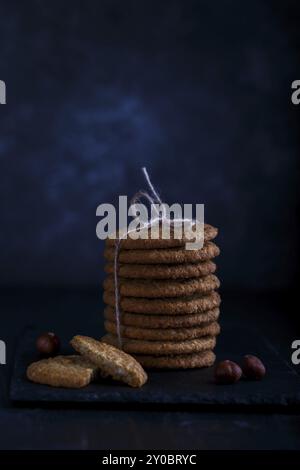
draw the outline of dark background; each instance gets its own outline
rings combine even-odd
[[[205,203],[207,221],[219,227],[222,255],[219,260],[223,289],[287,289],[296,283],[298,242],[297,211],[300,109],[291,104],[291,82],[299,77],[299,8],[296,2],[259,1],[255,2],[221,1],[216,4],[209,1],[74,1],[18,1],[0,2],[0,78],[7,84],[7,106],[0,106],[0,252],[0,281],[2,285],[96,285],[102,277],[102,243],[95,237],[96,207],[102,202],[115,202],[119,194],[131,195],[144,186],[140,167],[146,165],[165,202]]]
[[[75,333],[102,335],[102,315],[103,243],[96,238],[96,207],[102,203],[115,203],[120,194],[131,196],[145,185],[139,168],[145,165],[165,202],[205,203],[206,221],[219,228],[218,244],[223,252],[218,259],[218,274],[222,283],[221,327],[256,327],[291,365],[291,343],[300,336],[297,291],[299,287],[299,126],[300,108],[291,103],[291,83],[300,77],[300,6],[298,1],[240,1],[168,0],[6,1],[0,0],[0,78],[7,84],[7,104],[0,107],[0,337],[7,344],[7,366],[0,366],[0,418],[6,429],[1,437],[0,448],[81,448],[153,448],[256,449],[299,448],[299,415],[255,414],[200,413],[120,412],[114,409],[99,413],[67,410],[15,409],[8,400],[8,389],[16,341],[23,327],[31,323],[41,331],[50,329],[68,340]]]

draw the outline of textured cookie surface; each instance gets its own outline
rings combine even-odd
[[[137,354],[166,355],[167,354],[184,354],[193,353],[209,349],[213,349],[216,343],[215,337],[207,336],[206,337],[183,341],[150,341],[144,340],[122,339],[122,348],[125,352]],[[102,339],[103,342],[113,345],[117,347],[118,343],[117,337],[108,333]]]
[[[71,344],[74,349],[97,366],[103,376],[109,376],[116,380],[124,382],[133,387],[141,387],[147,380],[147,375],[139,363],[131,356],[111,345],[101,342],[89,337],[77,335],[71,340]]]
[[[119,264],[118,274],[120,278],[139,279],[184,279],[195,278],[212,274],[216,271],[216,264],[209,260],[198,263],[186,263],[170,265],[166,264],[159,265],[159,264],[146,265],[140,264]],[[114,263],[107,263],[105,267],[105,272],[109,274],[114,274]]]
[[[178,297],[191,295],[198,292],[201,293],[207,293],[220,287],[220,283],[218,279],[215,275],[209,275],[204,277],[187,280],[161,280],[157,281],[153,280],[129,280],[119,279],[119,289],[120,295],[128,297],[164,298],[165,297]],[[110,276],[105,279],[103,286],[107,291],[114,292],[115,285],[113,276]]]
[[[150,230],[148,229],[144,232],[147,232],[147,239],[139,238],[135,240],[131,238],[123,239],[121,241],[121,250],[130,249],[159,249],[176,247],[180,247],[184,246],[187,242],[191,241],[189,238],[184,236],[180,238],[175,238],[174,230],[170,229],[170,239],[162,239],[162,233],[161,228],[156,227],[154,231],[155,238],[149,238]],[[218,233],[218,229],[208,224],[204,224],[204,240],[207,241],[214,239]],[[114,247],[116,242],[116,237],[112,238],[108,238],[106,241],[106,247]]]
[[[217,336],[220,332],[220,325],[216,322],[208,323],[204,324],[201,326],[189,328],[159,329],[140,328],[121,325],[120,331],[122,338],[137,339],[141,339],[153,341],[179,341],[197,338],[205,336]],[[105,328],[107,332],[117,336],[117,326],[115,322],[105,321]]]
[[[206,311],[202,313],[186,315],[185,314],[179,315],[148,315],[125,312],[120,313],[120,321],[122,325],[153,329],[178,328],[187,328],[200,325],[204,323],[214,322],[214,321],[218,320],[220,312],[219,308],[214,308],[214,309]],[[113,307],[107,306],[104,311],[104,317],[111,322],[116,322],[116,315]]]
[[[58,356],[53,358],[45,359],[32,363],[27,369],[27,378],[32,381],[38,383],[56,387],[79,388],[86,386],[91,382],[95,375],[98,367],[96,366],[88,360],[78,355],[72,355],[70,356]]]
[[[219,255],[220,251],[216,244],[208,240],[201,249],[193,250],[188,250],[183,247],[178,248],[162,249],[136,250],[122,250],[119,254],[119,263],[138,264],[161,264],[196,263],[214,258]],[[114,248],[106,248],[104,251],[104,257],[110,262],[114,261],[115,253]]]
[[[199,353],[179,355],[173,356],[163,356],[141,355],[135,355],[135,358],[146,368],[178,369],[195,368],[199,368],[212,366],[215,361],[215,355],[212,351],[208,350],[208,351],[199,352]]]
[[[211,294],[205,295],[194,294],[193,296],[158,299],[139,298],[129,297],[124,297],[120,299],[120,306],[122,311],[145,314],[170,315],[177,315],[201,313],[219,306],[221,301],[218,293],[212,292]],[[106,304],[115,307],[115,297],[114,293],[104,291],[103,299]]]

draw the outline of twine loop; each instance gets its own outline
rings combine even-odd
[[[144,199],[148,201],[154,209],[156,215],[147,222],[142,225],[140,230],[146,229],[163,221],[172,225],[176,223],[183,223],[187,222],[193,225],[195,221],[192,219],[181,218],[177,219],[169,219],[166,215],[165,208],[157,191],[154,187],[150,179],[147,169],[143,166],[142,171],[149,189],[149,192],[141,190],[136,193],[131,200],[131,205],[139,203]],[[117,334],[119,348],[122,349],[121,323],[120,318],[121,314],[120,301],[119,276],[118,277],[119,267],[119,255],[122,241],[127,237],[127,235],[135,230],[128,230],[120,236],[120,228],[119,231],[119,235],[115,242],[114,263],[114,281],[115,303],[115,310]],[[161,211],[157,210],[157,203],[163,210]]]

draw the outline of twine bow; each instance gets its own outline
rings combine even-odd
[[[149,189],[149,192],[145,191],[138,191],[133,197],[130,205],[141,203],[142,199],[146,199],[151,205],[155,212],[155,217],[151,217],[150,221],[142,224],[141,230],[151,227],[154,225],[163,221],[170,224],[180,223],[184,223],[188,222],[191,226],[195,223],[194,219],[179,218],[169,219],[166,215],[166,211],[164,206],[158,193],[151,182],[149,175],[146,168],[142,166],[142,171]],[[120,320],[121,313],[120,304],[120,299],[119,278],[118,274],[119,268],[119,257],[122,240],[126,238],[129,233],[136,231],[136,229],[128,230],[120,236],[120,232],[115,244],[114,261],[114,274],[115,308],[117,335],[119,348],[122,349],[121,321]],[[158,210],[157,205],[159,205],[162,210]]]

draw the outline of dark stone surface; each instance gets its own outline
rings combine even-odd
[[[210,405],[281,406],[287,406],[300,405],[300,378],[280,357],[274,348],[263,339],[258,332],[240,328],[228,329],[224,328],[218,342],[217,355],[219,359],[229,358],[239,361],[243,353],[250,351],[259,356],[266,365],[267,373],[265,379],[260,382],[242,380],[239,384],[231,385],[215,385],[213,377],[213,368],[182,371],[149,371],[149,379],[147,384],[140,389],[134,389],[108,381],[102,381],[97,384],[92,384],[84,389],[74,390],[56,388],[30,383],[25,376],[25,371],[28,364],[37,359],[35,348],[36,331],[32,330],[25,332],[19,341],[10,391],[10,397],[13,401],[24,402],[30,402],[41,405],[42,402],[93,403],[153,404],[181,404]]]
[[[7,343],[7,366],[0,366],[0,419],[3,430],[0,439],[0,449],[176,449],[300,449],[300,414],[297,408],[290,406],[271,407],[265,406],[204,407],[183,405],[141,404],[93,403],[89,406],[54,402],[50,404],[35,402],[13,405],[8,398],[8,388],[14,362],[14,350],[23,327],[30,321],[37,325],[39,332],[53,330],[63,338],[69,338],[76,333],[100,335],[103,331],[99,288],[94,290],[32,289],[9,289],[1,291],[0,306],[6,321],[2,323],[2,337]],[[291,365],[291,342],[300,336],[298,327],[286,313],[291,309],[290,296],[246,294],[228,295],[223,294],[221,323],[224,328],[256,327],[261,333],[246,352],[247,336],[240,341],[246,341],[240,353],[258,353],[261,336],[270,339],[285,360]],[[287,376],[285,388],[288,393],[291,374]],[[293,366],[296,373],[300,366]]]

